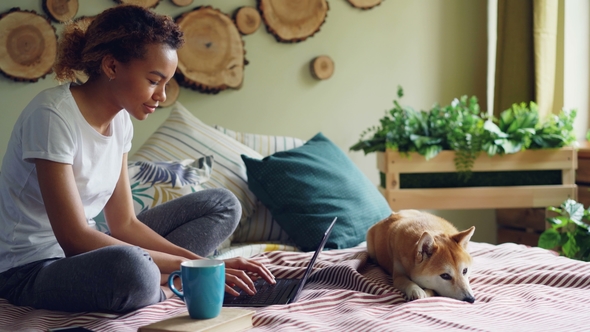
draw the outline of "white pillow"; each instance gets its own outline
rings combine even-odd
[[[254,212],[249,223],[240,224],[234,233],[233,238],[233,242],[274,242],[287,243],[290,241],[288,236],[273,218],[269,210],[257,199]],[[276,136],[247,133],[238,132],[215,125],[214,127],[228,136],[249,147],[264,156],[272,155],[276,152],[287,150],[304,145],[305,141],[298,138],[283,136]]]
[[[256,196],[248,189],[246,167],[240,156],[242,154],[255,158],[263,158],[260,154],[201,121],[177,102],[173,105],[170,115],[164,122],[129,159],[135,161],[157,161],[195,159],[211,155],[215,157],[210,179],[201,185],[205,188],[226,188],[234,193],[242,205],[242,216],[239,224],[248,223],[255,209],[256,203]]]

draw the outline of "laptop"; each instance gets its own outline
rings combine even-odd
[[[260,278],[254,282],[257,292],[256,294],[251,296],[239,288],[234,288],[241,294],[235,296],[225,293],[223,306],[228,307],[263,307],[278,304],[286,304],[296,302],[307,280],[311,274],[313,266],[319,254],[323,249],[331,233],[337,217],[335,217],[324,234],[301,279],[276,279],[276,284],[273,285],[266,282],[264,279]]]

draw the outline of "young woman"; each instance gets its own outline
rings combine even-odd
[[[107,10],[95,17],[85,31],[74,25],[67,26],[60,41],[55,71],[58,80],[74,80],[75,71],[82,71],[90,78],[82,85],[66,84],[43,91],[32,100],[19,117],[11,136],[0,174],[0,296],[15,304],[54,310],[128,312],[163,300],[171,294],[166,285],[168,274],[179,269],[181,261],[203,258],[234,231],[241,213],[239,202],[231,192],[221,189],[204,190],[179,198],[135,216],[127,171],[127,157],[133,133],[130,115],[139,120],[147,118],[165,98],[165,85],[174,74],[178,61],[176,51],[183,43],[182,33],[171,19],[136,6],[119,6]],[[238,295],[229,285],[234,284],[252,294],[256,291],[247,272],[252,272],[272,283],[275,278],[261,263],[240,258],[226,260],[226,292]],[[93,219],[102,209],[111,234],[96,231]]]

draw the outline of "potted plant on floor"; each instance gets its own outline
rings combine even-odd
[[[582,204],[570,199],[565,201],[558,207],[550,207],[547,209],[557,215],[546,219],[552,227],[545,230],[541,235],[538,242],[538,246],[547,249],[556,250],[560,255],[584,261],[590,261],[590,227],[588,223],[590,220],[590,208],[586,210]]]

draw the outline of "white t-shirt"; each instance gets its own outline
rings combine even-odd
[[[65,84],[41,92],[29,103],[18,118],[10,138],[0,173],[0,272],[38,260],[65,256],[54,235],[41,196],[34,159],[43,159],[72,165],[76,183],[84,209],[85,215],[90,227],[94,226],[93,218],[99,214],[112,194],[120,174],[123,154],[130,150],[133,129],[129,114],[123,110],[118,113],[110,124],[110,133],[106,136],[99,133],[89,125],[81,113],[69,89],[69,84]]]

